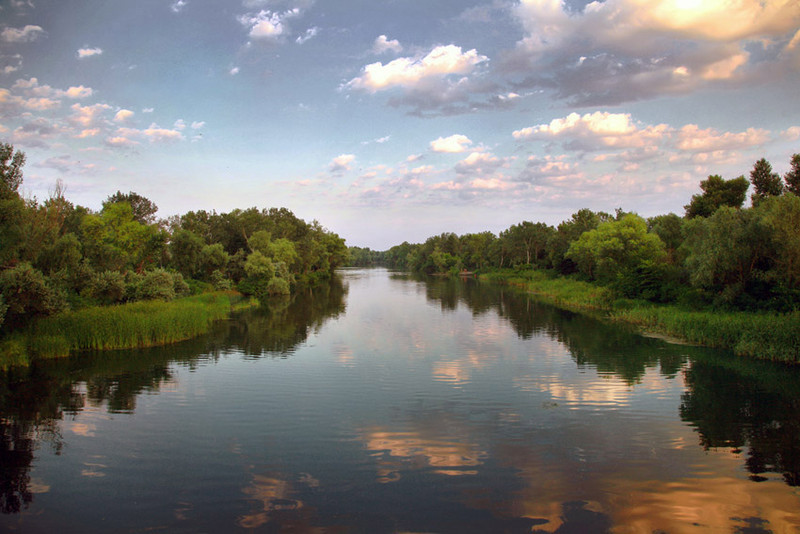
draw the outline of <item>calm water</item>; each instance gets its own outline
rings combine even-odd
[[[381,270],[354,270],[324,288],[224,321],[208,336],[168,348],[98,355],[51,362],[0,378],[0,531],[39,532],[537,532],[800,532],[800,371],[732,359],[726,353],[667,344],[539,304],[525,295],[469,280],[420,281]]]

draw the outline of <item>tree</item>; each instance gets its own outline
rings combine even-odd
[[[770,196],[778,196],[782,194],[783,190],[783,184],[780,175],[773,172],[771,164],[766,159],[762,158],[755,163],[753,169],[750,174],[751,182],[754,187],[754,192],[751,196],[751,201],[754,206],[764,199]]]
[[[131,207],[133,212],[133,216],[136,221],[142,224],[152,224],[155,220],[155,213],[159,210],[155,203],[145,197],[138,194],[132,191],[126,194],[121,193],[121,191],[117,191],[116,193],[108,197],[103,204],[104,209],[108,204],[127,202]]]
[[[193,278],[200,273],[202,266],[202,254],[205,244],[200,236],[191,231],[183,229],[179,229],[173,233],[169,246],[170,253],[172,258],[171,263],[176,270],[188,278]]]
[[[652,280],[638,280],[644,276],[652,278],[653,267],[663,263],[666,256],[664,244],[658,236],[648,232],[645,220],[634,214],[626,214],[619,219],[601,223],[596,229],[585,232],[570,245],[567,256],[577,264],[580,271],[589,277],[606,284],[615,284],[621,287],[632,288],[640,287],[644,283]]]
[[[5,143],[0,143],[0,198],[4,198],[13,194],[17,194],[19,186],[21,185],[23,178],[22,168],[26,160],[25,152],[15,151],[13,145]]]
[[[747,190],[750,184],[744,176],[727,181],[722,179],[719,175],[711,175],[705,180],[700,182],[700,187],[703,193],[694,195],[688,205],[684,206],[686,219],[690,219],[694,217],[709,217],[722,206],[727,206],[740,209],[745,200]]]
[[[500,239],[504,241],[512,264],[521,265],[538,265],[545,257],[547,243],[554,232],[553,228],[541,222],[535,223],[528,221],[524,221],[512,226],[500,234]]]
[[[793,155],[791,161],[791,170],[784,175],[784,180],[786,184],[786,190],[800,197],[800,153]]]

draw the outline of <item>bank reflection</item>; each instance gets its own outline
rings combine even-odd
[[[230,319],[217,322],[208,334],[170,346],[136,350],[87,353],[64,359],[35,361],[28,367],[0,370],[0,513],[16,514],[30,506],[35,494],[50,489],[45,482],[31,481],[30,470],[36,455],[49,450],[58,455],[71,436],[94,437],[96,419],[105,419],[107,414],[134,414],[139,396],[176,387],[176,365],[192,369],[215,362],[226,353],[243,354],[247,357],[286,357],[314,331],[344,311],[347,289],[340,278],[335,277],[327,283],[307,288],[290,298],[271,300],[266,306],[237,313]],[[99,461],[86,464],[80,474],[86,477],[102,477],[104,465]]]

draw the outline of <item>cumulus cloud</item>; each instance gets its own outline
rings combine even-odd
[[[125,109],[121,109],[115,114],[114,121],[122,123],[127,121],[135,115],[133,111]]]
[[[424,57],[406,57],[396,59],[384,65],[378,62],[367,65],[362,70],[362,75],[349,81],[347,86],[356,89],[362,89],[372,93],[394,87],[413,87],[432,77],[440,77],[455,74],[466,74],[472,72],[476,65],[489,59],[485,56],[479,55],[475,49],[463,52],[461,47],[453,45],[436,47]]]
[[[697,125],[692,124],[682,127],[677,133],[677,139],[676,146],[681,150],[693,152],[713,152],[723,150],[732,150],[749,148],[762,145],[770,140],[769,132],[763,129],[749,128],[743,132],[720,132],[712,128],[700,129]]]
[[[171,10],[175,13],[179,13],[188,5],[188,1],[186,0],[176,0],[170,7]]]
[[[78,50],[77,53],[79,59],[101,55],[104,51],[100,48],[94,47],[96,48],[83,48]]]
[[[40,26],[34,25],[27,25],[22,28],[5,27],[0,34],[0,39],[9,43],[21,43],[30,42],[35,40],[45,32]]]
[[[351,163],[355,160],[355,155],[351,154],[341,154],[333,159],[329,165],[329,171],[332,173],[340,173],[351,170]]]
[[[251,38],[257,40],[276,40],[280,38],[288,32],[287,20],[291,18],[299,16],[301,12],[299,8],[295,8],[285,11],[279,12],[268,10],[262,10],[257,13],[249,13],[239,17],[239,22],[248,29],[248,33]]]
[[[566,146],[573,149],[594,150],[611,147],[618,148],[639,147],[659,142],[670,133],[670,129],[666,124],[642,126],[634,122],[630,114],[624,113],[597,112],[582,114],[572,113],[565,117],[553,119],[550,123],[527,127],[513,132],[513,137],[519,140],[528,140],[532,139],[547,140],[559,139],[565,142]]]
[[[450,153],[460,153],[466,151],[468,146],[472,144],[472,142],[467,136],[460,134],[456,134],[445,138],[441,137],[431,142],[430,145],[431,150],[435,152]]]
[[[10,74],[17,71],[21,68],[22,64],[22,56],[19,54],[12,55],[0,55],[0,72],[4,74]]]
[[[539,87],[553,90],[555,96],[579,105],[616,104],[666,94],[687,93],[711,84],[727,83],[732,84],[757,80],[763,69],[773,68],[782,62],[790,69],[789,57],[800,20],[800,3],[753,0],[711,0],[700,2],[688,2],[684,0],[609,0],[589,3],[581,12],[569,11],[561,0],[522,0],[514,10],[526,33],[514,50],[503,58],[501,71],[521,87]],[[761,50],[757,58],[751,57],[750,48],[756,43]]]
[[[381,35],[376,38],[373,44],[372,51],[376,54],[380,55],[389,52],[398,53],[402,52],[403,48],[399,41],[395,39],[389,40],[386,35]]]

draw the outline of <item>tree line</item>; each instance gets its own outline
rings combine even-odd
[[[744,175],[728,181],[715,174],[700,182],[701,192],[692,197],[682,217],[673,213],[647,218],[619,209],[613,214],[582,209],[555,227],[541,222],[522,221],[495,235],[491,232],[465,234],[443,233],[418,244],[403,243],[384,251],[350,247],[352,265],[378,264],[430,274],[510,268],[548,270],[557,275],[577,277],[610,287],[618,297],[723,309],[792,311],[800,307],[800,153],[791,157],[791,170],[781,177],[764,158],[755,163],[747,180]],[[750,207],[742,207],[752,186]]]
[[[347,261],[347,248],[343,239],[322,227],[316,220],[308,224],[284,208],[234,210],[228,213],[193,211],[166,219],[156,219],[157,206],[150,200],[134,192],[124,193],[118,191],[107,198],[98,212],[76,205],[66,199],[64,188],[59,181],[45,201],[23,197],[20,192],[26,155],[9,144],[0,144],[0,333],[22,327],[35,317],[54,314],[68,309],[152,299],[170,300],[177,297],[210,289],[234,289],[261,299],[276,294],[288,294],[298,285],[329,277],[334,269]]]

